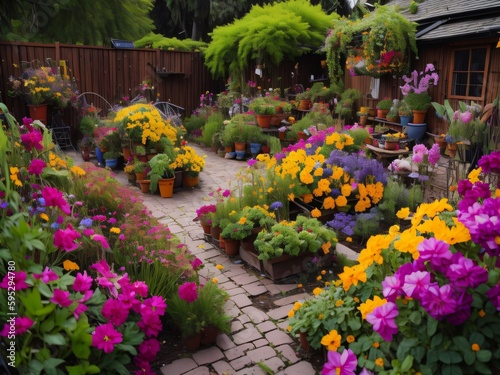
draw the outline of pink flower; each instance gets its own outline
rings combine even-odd
[[[153,338],[151,338],[146,340],[139,345],[138,350],[140,357],[145,360],[150,362],[154,361],[157,354],[160,349],[160,344],[158,340]]]
[[[33,159],[31,162],[29,168],[28,166],[28,171],[29,173],[37,176],[41,174],[42,174],[43,170],[44,169],[46,165],[44,161],[40,159]]]
[[[197,298],[198,294],[197,290],[197,286],[195,282],[185,282],[184,284],[179,287],[178,293],[180,298],[190,303],[194,302]]]
[[[51,206],[59,208],[67,215],[69,215],[71,211],[69,205],[63,196],[63,193],[56,188],[51,187],[47,186],[42,190],[42,195],[45,200],[45,206]]]
[[[6,274],[0,284],[0,288],[4,289],[8,289],[10,287],[15,287],[16,292],[17,291],[29,288],[29,285],[25,282],[27,275],[24,271],[15,271],[14,273],[14,277],[12,280],[12,275]]]
[[[394,302],[398,296],[403,294],[402,293],[401,282],[399,278],[395,276],[386,276],[385,280],[383,281],[382,282],[383,294],[389,302]]]
[[[108,243],[106,238],[103,235],[95,234],[93,235],[92,235],[91,239],[95,241],[100,242],[102,247],[105,249],[109,249],[110,248],[109,243]]]
[[[164,299],[160,296],[154,296],[150,298],[145,300],[144,300],[142,305],[141,306],[141,314],[146,313],[153,313],[158,315],[163,316],[167,307],[167,306]]]
[[[93,279],[89,275],[88,277],[87,272],[86,269],[82,275],[82,273],[78,273],[74,281],[73,286],[73,290],[80,292],[84,292],[88,291],[91,287]]]
[[[34,148],[38,150],[43,150],[43,146],[41,143],[43,139],[43,136],[39,130],[33,130],[29,132],[21,135],[21,141],[27,151],[31,151],[33,147]]]
[[[114,349],[114,345],[122,342],[122,334],[114,329],[113,325],[109,323],[102,325],[97,327],[93,333],[92,338],[92,346],[96,347],[102,350],[106,353],[111,353]]]
[[[335,351],[328,351],[327,360],[323,367],[321,374],[324,375],[355,375],[355,371],[357,366],[357,358],[353,351],[349,349],[344,349],[343,353],[341,354]]]
[[[53,271],[47,266],[41,274],[33,274],[33,278],[38,279],[39,279],[44,283],[46,284],[51,281],[57,280],[58,278],[57,274]]]
[[[440,159],[440,149],[438,144],[436,143],[434,143],[431,148],[428,152],[428,159],[429,163],[431,166],[435,166],[436,164]]]
[[[460,117],[461,121],[465,124],[469,123],[472,119],[472,113],[468,111],[461,113]]]
[[[142,316],[142,320],[137,323],[140,329],[144,332],[147,337],[156,337],[162,329],[162,324],[158,314],[144,314]]]
[[[405,277],[405,281],[402,287],[407,296],[414,298],[418,298],[422,290],[427,288],[430,282],[430,276],[429,272],[425,271],[416,271],[406,276]]]
[[[437,283],[433,283],[423,290],[420,295],[422,308],[428,312],[430,316],[437,320],[441,320],[446,316],[455,313],[457,309],[457,302],[454,297],[451,288],[449,284],[443,285],[441,288]]]
[[[78,231],[74,230],[72,226],[68,223],[68,227],[64,230],[59,229],[55,232],[54,237],[54,244],[57,248],[65,250],[67,252],[73,251],[79,247],[79,244],[75,242],[76,239],[81,237],[81,235]]]
[[[5,323],[4,327],[3,328],[1,332],[0,330],[0,336],[6,337],[10,334],[15,334],[13,335],[18,336],[22,334],[32,327],[35,322],[30,319],[31,318],[25,317],[15,317],[13,318],[9,318],[15,320],[15,325],[14,323],[15,328],[13,332],[10,331],[10,326],[11,328],[10,322]]]
[[[199,268],[197,267],[200,267],[203,263],[200,259],[196,257],[191,263],[191,265],[194,271],[195,270]]]
[[[61,306],[62,307],[68,307],[72,302],[69,298],[69,292],[61,290],[62,289],[55,289],[54,292],[53,297],[49,300],[52,302]]]
[[[83,299],[78,301],[75,309],[73,312],[74,317],[78,320],[81,314],[87,310],[89,308],[81,302],[83,302]]]
[[[113,299],[108,299],[104,304],[102,310],[102,315],[107,319],[115,326],[119,326],[124,323],[127,319],[129,314],[129,309],[120,301]]]
[[[95,270],[103,276],[107,278],[116,278],[117,274],[113,272],[112,273],[110,267],[107,263],[106,260],[103,259],[97,263],[93,264],[90,268]]]
[[[142,297],[146,297],[148,294],[148,286],[145,282],[141,281],[137,281],[129,285],[131,286],[137,294]]]
[[[96,232],[92,229],[86,228],[88,229],[84,229],[83,232],[83,234],[86,236],[91,236]]]
[[[391,302],[387,302],[386,304],[376,307],[374,311],[366,315],[366,320],[373,325],[373,329],[386,341],[392,341],[392,335],[397,333],[398,329],[396,324],[395,319],[398,314],[397,305]]]

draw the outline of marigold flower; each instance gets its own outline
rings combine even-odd
[[[322,217],[321,216],[321,212],[318,208],[314,208],[311,212],[311,216],[314,218]]]
[[[211,279],[212,283],[217,284],[218,283],[218,279],[215,277]]]
[[[120,234],[121,230],[119,229],[121,228],[114,227],[110,228],[110,232],[116,234]]]
[[[63,268],[68,271],[78,270],[80,269],[77,263],[73,262],[70,260],[65,260],[63,263]]]
[[[322,288],[316,287],[312,292],[314,296],[316,296],[320,294],[323,290]]]
[[[481,318],[485,316],[486,314],[484,310],[482,308],[478,313],[479,317],[481,317]]]
[[[375,360],[375,364],[380,367],[383,367],[384,366],[384,362],[383,358],[380,357]]]
[[[326,346],[329,351],[336,351],[340,346],[342,337],[340,336],[336,330],[332,330],[322,338],[321,343],[322,345]]]
[[[219,270],[224,270],[224,266],[220,264],[218,264],[214,267],[217,268]]]
[[[480,351],[480,347],[477,343],[473,343],[471,347],[471,350],[476,352],[479,351]]]
[[[320,276],[319,274],[316,278],[317,281],[320,281],[322,278],[321,274]]]
[[[346,337],[346,341],[349,343],[351,343],[355,341],[355,337],[353,335],[349,335]]]

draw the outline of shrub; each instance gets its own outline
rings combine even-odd
[[[203,127],[202,138],[202,142],[207,146],[211,146],[212,144],[213,135],[218,132],[222,130],[224,119],[223,115],[220,113],[213,113],[208,117],[207,121]]]

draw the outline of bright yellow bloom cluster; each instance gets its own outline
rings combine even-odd
[[[67,164],[65,160],[61,158],[56,154],[52,152],[50,152],[49,157],[49,166],[55,169],[65,169],[67,168]]]
[[[70,168],[71,173],[76,176],[83,176],[87,173],[80,167],[78,166],[74,166]]]
[[[153,142],[156,142],[160,140],[161,136],[165,136],[174,143],[177,139],[177,130],[171,125],[169,120],[164,120],[157,108],[150,104],[139,103],[131,106],[126,107],[119,111],[115,117],[115,122],[121,122],[124,126],[129,136],[133,134],[135,137],[140,136],[143,144],[145,144],[149,140]]]
[[[10,178],[13,183],[17,186],[22,187],[23,185],[18,176],[19,170],[17,167],[11,167],[9,168],[10,172]]]
[[[200,156],[196,152],[192,147],[188,146],[184,146],[179,149],[175,162],[174,160],[174,168],[183,168],[183,170],[194,173],[198,173],[204,170],[205,162],[206,155]]]
[[[328,350],[335,351],[339,348],[341,343],[342,337],[338,333],[336,330],[332,330],[322,338],[321,343],[322,345],[326,346]]]

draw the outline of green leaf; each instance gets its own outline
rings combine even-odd
[[[475,353],[469,350],[464,353],[464,361],[467,365],[471,365],[475,362],[476,358]]]
[[[404,360],[401,365],[401,366],[400,370],[403,372],[407,372],[412,368],[414,356],[408,355]]]
[[[41,374],[44,369],[44,368],[43,364],[39,361],[35,359],[34,359],[30,361],[28,370],[30,375],[37,375]]]
[[[462,361],[462,357],[458,352],[447,350],[442,350],[438,352],[438,356],[440,361],[446,364],[450,364],[459,363]]]
[[[431,340],[431,348],[436,348],[440,346],[443,341],[443,336],[441,333],[437,333],[439,334],[434,335]]]
[[[441,374],[444,375],[462,375],[463,373],[460,367],[456,365],[443,365],[442,368]]]
[[[484,363],[476,361],[474,365],[474,369],[478,372],[476,373],[487,375],[491,375],[492,373],[491,369]]]
[[[79,364],[81,365],[73,366],[66,366],[66,370],[68,371],[68,375],[85,375],[86,373],[86,371],[83,365]]]
[[[43,337],[44,342],[45,342],[50,345],[66,345],[66,341],[63,335],[58,333],[54,334],[44,334]]]
[[[431,364],[438,361],[439,357],[438,358],[438,353],[436,350],[432,349],[430,349],[427,353],[427,363],[430,364]]]
[[[433,336],[437,329],[438,323],[439,322],[435,319],[428,319],[427,324],[427,335],[430,336],[428,337]]]
[[[480,351],[476,352],[476,356],[478,360],[478,361],[486,363],[489,362],[492,356],[492,355],[491,351],[487,350],[478,350]]]
[[[356,331],[360,329],[361,327],[361,323],[360,321],[356,319],[353,319],[348,321],[348,325],[351,329],[352,331]]]
[[[40,326],[40,332],[42,333],[46,333],[51,332],[55,325],[54,323],[54,319],[53,316],[50,316],[42,322]]]
[[[41,348],[35,356],[38,361],[43,362],[48,359],[51,358],[51,354],[49,349],[47,348]]]
[[[483,345],[485,340],[484,335],[478,332],[472,332],[469,341],[471,343],[476,343],[480,346],[482,346]]]
[[[459,350],[463,353],[469,350],[470,350],[470,344],[466,338],[462,336],[456,336],[454,337],[453,338],[453,342],[458,350]]]
[[[114,347],[127,352],[135,356],[137,354],[137,350],[131,345],[118,344]]]
[[[63,359],[51,358],[46,360],[43,364],[45,372],[48,375],[57,375],[57,367],[61,364],[65,362]]]
[[[410,352],[413,356],[415,360],[417,363],[421,363],[427,351],[424,346],[419,346],[411,349]]]
[[[420,325],[421,323],[422,317],[420,312],[418,311],[414,311],[410,314],[409,318],[410,322],[416,325]]]
[[[44,297],[51,298],[53,297],[53,292],[49,287],[48,285],[42,282],[37,285],[37,287],[40,292]]]

